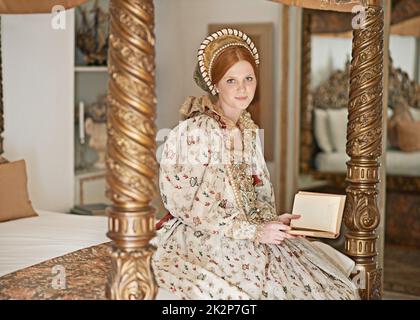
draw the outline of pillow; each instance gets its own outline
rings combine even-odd
[[[387,110],[387,118],[389,119],[393,116],[393,112],[394,113],[392,108],[388,107]]]
[[[30,201],[27,189],[27,184],[26,165],[24,160],[20,160],[13,162],[0,164],[0,222],[28,217],[33,217],[38,215],[34,210]]]
[[[407,152],[420,151],[420,121],[412,121],[410,122],[398,122],[396,126],[397,128],[398,145],[401,150]]]
[[[413,122],[413,117],[408,108],[402,106],[395,108],[392,117],[388,119],[387,128],[388,142],[391,147],[399,149],[398,127],[397,125],[400,124],[400,127],[405,125],[405,124]]]
[[[347,108],[343,108],[339,109],[327,109],[329,127],[331,140],[334,151],[341,152],[346,152],[347,132],[347,121],[348,112]]]
[[[416,121],[420,121],[420,109],[418,108],[416,108],[410,107],[410,112],[412,116],[412,118]]]
[[[329,153],[333,151],[333,148],[330,140],[330,136],[328,122],[328,118],[327,111],[319,108],[314,108],[314,132],[315,138],[320,148],[323,152],[327,152]]]

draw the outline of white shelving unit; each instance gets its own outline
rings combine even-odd
[[[83,65],[85,63],[83,54],[76,46],[74,49],[75,60],[74,71],[74,91],[75,123],[75,134],[74,138],[75,148],[75,160],[74,177],[75,175],[74,202],[75,205],[83,205],[97,203],[110,203],[105,194],[105,169],[95,167],[94,164],[98,158],[96,152],[89,144],[89,137],[85,131],[85,138],[83,144],[80,135],[80,124],[79,105],[82,101],[84,105],[84,116],[82,120],[86,120],[88,116],[88,109],[90,105],[98,101],[99,96],[107,94],[108,72],[107,66]],[[77,29],[81,19],[80,11],[75,13],[75,37],[77,34]],[[105,10],[108,6],[109,1],[105,0],[100,0],[99,5]],[[90,12],[94,4],[93,2],[89,2],[83,5]]]
[[[75,66],[75,72],[81,73],[84,72],[104,72],[106,73],[108,71],[107,66]]]

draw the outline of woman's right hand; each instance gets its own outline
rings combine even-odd
[[[291,230],[291,227],[287,225],[277,221],[273,221],[262,224],[264,225],[259,226],[259,234],[257,239],[259,243],[270,244],[277,244],[275,245],[281,244],[284,239],[292,238],[296,238],[296,236],[286,233],[286,231]]]

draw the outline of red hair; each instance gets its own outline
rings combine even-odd
[[[239,61],[244,60],[249,62],[253,68],[256,77],[258,80],[258,70],[253,55],[249,51],[249,50],[241,46],[233,46],[224,50],[215,60],[212,67],[211,73],[211,77],[213,84],[217,84],[223,77],[230,68]]]

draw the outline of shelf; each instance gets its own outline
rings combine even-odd
[[[75,175],[78,176],[88,176],[105,175],[106,173],[106,169],[90,168],[89,169],[77,170],[75,170]]]
[[[75,72],[106,72],[108,71],[108,67],[106,66],[75,66]]]

